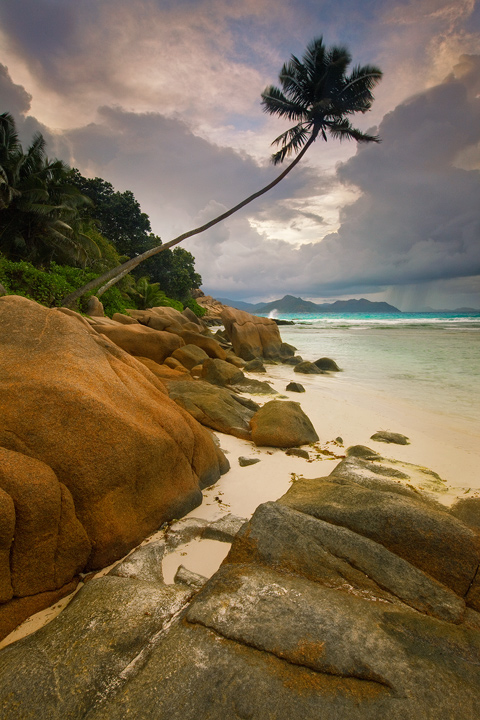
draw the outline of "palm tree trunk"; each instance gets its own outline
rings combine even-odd
[[[69,308],[74,302],[87,292],[96,288],[103,284],[98,294],[101,294],[145,260],[161,252],[174,246],[188,238],[206,231],[218,223],[224,220],[273,188],[297,165],[319,133],[314,131],[302,150],[285,170],[274,180],[266,186],[232,208],[203,225],[181,235],[165,244],[150,249],[139,255],[112,269],[73,292],[62,300],[62,305]]]

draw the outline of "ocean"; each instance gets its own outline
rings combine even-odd
[[[464,420],[477,427],[480,439],[480,314],[428,313],[366,314],[275,314],[275,318],[293,321],[294,325],[280,326],[282,340],[295,346],[298,354],[306,360],[315,360],[321,357],[331,357],[342,369],[342,379],[408,403],[414,412],[416,408]]]

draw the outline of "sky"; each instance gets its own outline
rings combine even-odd
[[[355,126],[380,134],[381,144],[317,140],[297,167],[277,187],[216,227],[181,244],[194,254],[205,294],[253,302],[275,300],[288,293],[322,303],[353,297],[387,301],[402,309],[480,307],[480,3],[471,0],[82,0],[0,0],[0,111],[14,114],[25,148],[37,130],[46,136],[50,157],[59,157],[89,177],[102,177],[120,191],[131,189],[163,243],[207,221],[270,182],[282,170],[270,163],[271,143],[289,124],[261,112],[261,94],[267,85],[278,84],[279,70],[292,54],[300,57],[313,37],[323,36],[326,45],[345,45],[356,65],[375,64],[384,71],[371,111],[354,119]]]

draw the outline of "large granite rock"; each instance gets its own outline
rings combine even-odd
[[[392,489],[388,484],[367,487],[367,483],[361,484],[334,475],[313,480],[301,479],[294,483],[289,491],[279,502],[291,508],[336,525],[340,525],[383,545],[389,550],[453,590],[461,597],[466,595],[480,563],[480,544],[478,536],[439,504],[428,499],[404,488],[402,494]]]
[[[252,437],[253,442],[258,446],[268,446],[288,448],[306,444],[318,441],[318,436],[311,422],[301,408],[299,402],[272,400],[261,407],[250,421]]]
[[[231,392],[225,388],[218,387],[203,381],[186,382],[182,381],[165,381],[167,386],[170,398],[200,423],[212,429],[244,439],[250,439],[250,427],[249,422],[258,408],[258,405]]]
[[[0,558],[0,601],[4,602],[14,597],[22,597],[59,589],[71,580],[85,566],[91,551],[91,544],[83,527],[76,516],[73,500],[69,491],[57,478],[52,469],[42,462],[20,453],[0,448],[0,488],[11,501],[11,507],[2,513],[2,525],[8,527],[8,533],[3,532],[3,546]]]
[[[221,318],[224,324],[226,332],[236,354],[245,360],[252,360],[256,357],[262,357],[268,359],[279,359],[294,356],[294,348],[282,342],[278,328],[275,322],[267,318],[251,315],[243,311],[225,307],[221,314]]]
[[[119,323],[114,325],[108,325],[103,324],[94,324],[93,327],[122,349],[134,356],[139,356],[148,358],[160,364],[177,349],[186,344],[182,338],[169,332],[161,331],[157,330],[138,324],[127,325]]]
[[[5,648],[0,654],[0,704],[3,720],[61,720],[85,717],[86,713],[111,689],[112,683],[117,683],[122,672],[128,677],[129,664],[137,662],[141,652],[185,604],[194,592],[185,586],[168,586],[137,579],[108,576],[93,580],[85,585],[64,611],[49,624],[33,635]]]
[[[338,522],[321,519],[324,497],[318,489],[326,480],[296,481],[280,502],[261,504],[250,521],[239,528],[239,518],[231,530],[238,531],[229,554],[217,573],[208,582],[181,572],[177,576],[193,586],[166,587],[145,563],[156,563],[157,550],[140,549],[120,566],[121,577],[106,577],[86,585],[66,612],[34,635],[0,652],[0,702],[5,720],[25,719],[120,720],[130,717],[140,720],[252,719],[369,720],[375,718],[477,720],[480,688],[480,615],[466,606],[464,594],[444,583],[388,547],[391,517],[379,502],[379,536],[377,541]],[[433,568],[437,566],[435,543],[444,531],[451,539],[453,519],[460,553],[471,554],[471,536],[466,525],[423,495],[418,501],[417,515],[397,524],[397,534],[412,534],[411,523],[417,519],[425,530],[424,550],[432,553]],[[206,533],[205,521],[183,520],[177,533],[187,540],[191,532]],[[340,496],[337,503],[354,514],[353,506]],[[431,536],[431,514],[436,513],[435,537]],[[356,484],[341,478],[336,489]],[[396,494],[393,500],[404,501],[411,496]],[[470,581],[478,569],[472,565]]]
[[[43,462],[68,489],[73,499],[76,515],[93,545],[88,567],[99,568],[122,556],[165,521],[183,515],[201,502],[201,488],[218,480],[224,459],[214,443],[211,435],[164,394],[164,386],[147,368],[104,337],[88,327],[81,318],[42,306],[20,297],[8,296],[0,299],[0,322],[2,333],[0,352],[3,380],[0,396],[2,407],[2,426],[0,430],[0,446]],[[148,330],[135,324],[120,328]]]

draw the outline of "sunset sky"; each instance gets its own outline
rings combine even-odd
[[[480,306],[480,5],[468,0],[0,0],[0,110],[14,113],[25,146],[39,128],[48,140],[49,155],[60,157],[86,175],[103,177],[121,191],[131,189],[164,242],[204,222],[261,188],[281,171],[270,164],[271,141],[289,125],[262,113],[260,94],[268,84],[278,84],[279,69],[292,53],[300,57],[310,39],[323,35],[326,45],[346,44],[355,64],[376,63],[384,72],[372,110],[353,123],[365,130],[375,128],[383,140],[380,146],[317,140],[302,162],[277,188],[207,233],[183,243],[194,254],[205,294],[252,301],[277,299],[287,293],[321,302],[350,297],[386,300],[403,309]]]

